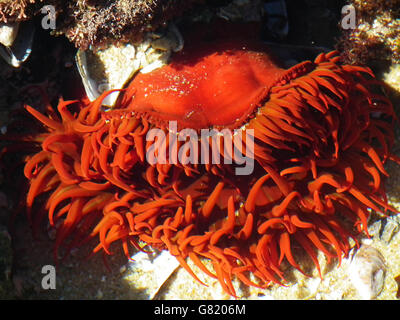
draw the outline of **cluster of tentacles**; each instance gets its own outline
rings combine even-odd
[[[271,88],[267,97],[241,128],[244,136],[253,131],[255,167],[251,175],[235,176],[232,172],[234,165],[216,164],[171,163],[150,165],[146,160],[146,154],[154,143],[146,140],[146,134],[157,125],[130,109],[132,94],[129,87],[116,110],[104,111],[100,105],[107,92],[93,102],[60,100],[57,111],[48,106],[46,116],[28,105],[27,109],[47,130],[32,139],[41,146],[41,151],[27,158],[24,173],[30,184],[25,204],[33,222],[47,217],[51,226],[56,227],[55,253],[57,258],[61,245],[69,249],[95,237],[100,240],[94,252],[103,251],[110,254],[113,242],[120,242],[126,255],[130,257],[129,246],[142,250],[145,245],[170,252],[192,276],[201,282],[188,265],[188,257],[206,274],[219,280],[223,289],[232,296],[236,295],[232,282],[234,275],[246,285],[264,288],[272,282],[281,284],[285,280],[281,264],[285,262],[302,271],[292,252],[294,247],[302,247],[321,274],[316,250],[322,251],[328,259],[341,259],[350,249],[349,238],[366,231],[370,209],[382,212],[394,210],[387,204],[382,178],[387,175],[383,165],[387,159],[395,159],[389,152],[393,141],[393,125],[395,117],[391,103],[380,91],[378,82],[368,68],[340,64],[335,52],[319,55],[314,62],[308,61],[289,69]],[[171,141],[166,128],[161,128],[166,134],[165,145],[177,143],[181,148],[187,141]],[[211,261],[213,270],[205,266],[204,259]]]

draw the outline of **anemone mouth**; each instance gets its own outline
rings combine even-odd
[[[121,113],[133,113],[158,127],[168,127],[168,121],[177,121],[179,128],[190,128],[197,130],[215,128],[223,128],[236,129],[244,125],[248,119],[252,117],[267,98],[270,90],[277,81],[285,72],[279,65],[277,59],[270,54],[267,47],[261,43],[243,40],[218,41],[212,46],[203,47],[199,46],[191,46],[174,55],[171,62],[167,65],[146,74],[137,74],[128,87],[122,98],[120,104],[124,108],[117,111]]]

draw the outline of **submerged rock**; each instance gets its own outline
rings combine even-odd
[[[11,273],[12,259],[12,255],[11,238],[9,234],[5,228],[0,224],[0,299],[9,299],[13,297],[12,290]]]

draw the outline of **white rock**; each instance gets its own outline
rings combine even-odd
[[[378,250],[371,246],[366,245],[362,245],[360,249],[356,253],[353,258],[348,269],[349,278],[362,299],[367,300],[375,299],[379,295],[383,288],[384,284],[386,269],[385,260],[382,254]]]
[[[139,252],[132,256],[133,261],[128,262],[129,271],[124,277],[128,282],[132,282],[136,288],[142,288],[146,289],[149,299],[153,299],[164,284],[180,265],[178,261],[167,251],[163,251],[156,255],[147,254],[143,252]]]

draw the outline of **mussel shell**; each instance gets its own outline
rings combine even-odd
[[[0,55],[4,58],[7,63],[16,68],[18,68],[27,60],[31,53],[34,36],[35,31],[33,23],[29,21],[19,23],[17,34],[12,41],[9,41],[9,45],[0,44]],[[14,28],[18,28],[15,25]]]

